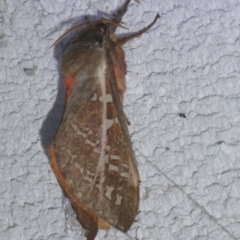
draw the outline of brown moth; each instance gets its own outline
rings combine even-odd
[[[99,228],[107,229],[111,226],[123,232],[127,232],[134,221],[138,211],[139,203],[139,176],[127,126],[127,119],[124,113],[122,104],[123,100],[123,95],[126,89],[125,82],[126,64],[124,58],[123,44],[132,39],[138,37],[152,27],[160,15],[157,15],[151,24],[133,35],[119,39],[113,34],[127,9],[130,0],[127,1],[112,20],[102,18],[98,21],[89,21],[72,28],[63,35],[57,42],[68,33],[82,25],[87,26],[78,32],[63,55],[61,65],[61,70],[64,76],[64,81],[66,88],[66,107],[60,125],[49,149],[50,162],[54,172],[66,196],[70,199],[72,207],[76,212],[78,221],[86,231],[86,236],[88,240],[94,239]]]

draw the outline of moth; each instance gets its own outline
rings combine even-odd
[[[138,37],[152,27],[159,17],[158,14],[152,23],[138,32],[126,37],[118,39],[114,33],[127,10],[130,0],[127,0],[112,20],[103,18],[97,21],[89,21],[71,28],[55,42],[59,42],[65,35],[74,30],[85,25],[75,36],[62,56],[61,69],[64,76],[64,82],[66,89],[66,101],[65,108],[60,125],[49,148],[50,164],[63,191],[70,201],[79,222],[86,231],[87,240],[94,239],[99,228],[107,230],[111,226],[123,232],[127,232],[134,221],[138,211],[139,203],[139,176],[127,126],[128,122],[123,110],[123,96],[126,88],[125,81],[126,65],[122,46],[131,39]]]

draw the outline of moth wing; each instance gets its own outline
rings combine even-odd
[[[89,77],[79,73],[75,78],[75,84],[67,104],[62,121],[51,147],[52,157],[50,156],[53,168],[61,185],[69,197],[85,210],[89,211],[91,214],[103,219],[111,225],[125,233],[131,226],[137,214],[139,202],[139,179],[134,156],[126,124],[126,119],[119,100],[116,94],[116,89],[111,82],[111,78],[106,70],[106,64],[103,60],[98,66],[96,73]]]

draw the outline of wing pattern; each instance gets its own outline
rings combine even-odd
[[[76,77],[75,84],[67,104],[61,125],[55,137],[54,143],[54,147],[59,169],[72,192],[79,199],[91,210],[98,216],[102,218],[111,225],[124,232],[128,230],[135,218],[138,209],[139,195],[139,185],[138,174],[132,149],[128,135],[123,133],[123,121],[116,108],[122,107],[115,103],[112,91],[111,81],[105,58],[103,54],[99,54],[97,59],[100,63],[92,76],[84,80],[82,75]]]

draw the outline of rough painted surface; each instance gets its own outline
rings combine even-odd
[[[134,239],[190,239],[216,239],[221,240],[240,239],[240,109],[240,55],[239,51],[240,47],[240,4],[238,0],[226,1],[213,0],[189,1],[171,0],[165,1],[141,0],[139,4],[133,0],[123,23],[129,27],[129,32],[133,32],[151,22],[157,12],[161,15],[161,19],[148,33],[126,45],[126,57],[128,65],[127,84],[128,89],[125,99],[126,114],[131,122],[130,128],[141,179],[141,194],[140,213],[127,236],[113,229],[107,232],[101,230],[96,239],[126,239],[130,236]],[[58,61],[64,44],[55,48],[49,48],[56,38],[66,29],[86,16],[101,16],[114,11],[122,2],[116,1],[76,0],[70,1],[62,0],[18,1],[0,2],[0,55],[1,59],[0,72],[1,91],[0,114],[1,153],[0,170],[0,240],[48,239],[53,240],[77,240],[84,239],[84,235],[50,168],[45,151],[51,137],[59,121],[63,104],[63,89],[58,70]],[[118,33],[125,34],[125,30],[119,29]]]

